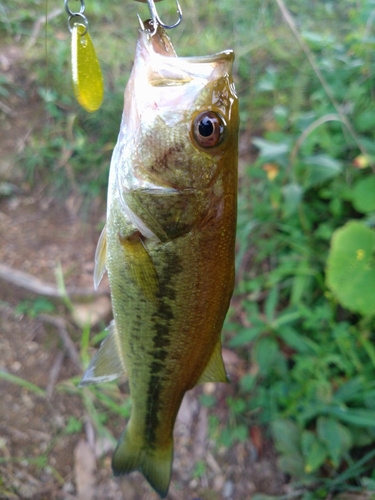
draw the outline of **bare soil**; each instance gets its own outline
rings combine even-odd
[[[91,304],[98,312],[92,332],[97,332],[110,318],[107,294],[72,299],[74,308],[80,311],[81,320],[66,307],[61,299],[47,298],[56,307],[51,315],[34,314],[32,306],[40,295],[0,277],[0,499],[19,499],[150,500],[158,498],[139,473],[134,473],[120,480],[113,478],[110,463],[114,444],[96,433],[91,416],[86,410],[81,393],[66,390],[82,373],[78,353],[82,329],[76,324],[89,319]],[[20,50],[14,46],[0,49],[0,66],[25,92],[10,97],[0,113],[0,182],[13,182],[19,188],[10,196],[0,197],[0,264],[21,271],[50,284],[56,284],[56,268],[61,265],[66,287],[92,288],[92,277],[95,248],[105,209],[105,192],[102,199],[94,202],[89,216],[81,217],[79,209],[81,200],[75,194],[63,202],[57,200],[48,186],[36,186],[32,189],[22,182],[22,165],[14,163],[29,136],[37,132],[39,120],[43,115],[42,107],[19,63],[22,57]],[[283,475],[277,470],[275,453],[261,428],[249,429],[249,440],[227,449],[219,448],[209,434],[209,420],[214,414],[224,426],[229,417],[225,397],[235,393],[238,376],[248,369],[233,351],[224,350],[224,356],[234,383],[228,386],[207,384],[190,392],[184,400],[175,429],[175,457],[169,499],[189,500],[250,500],[255,493],[280,494],[285,492]],[[217,398],[217,406],[208,409],[199,403],[198,396],[203,392],[210,394],[214,391]],[[108,424],[116,439],[126,424],[123,418],[115,417]],[[15,381],[4,379],[8,375],[19,377],[44,390],[39,394]],[[73,417],[84,425],[80,431],[67,433],[67,424]],[[121,389],[126,399],[126,384],[122,384]],[[108,290],[105,282],[101,290]]]

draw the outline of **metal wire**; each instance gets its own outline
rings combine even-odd
[[[70,32],[72,32],[74,24],[79,23],[77,24],[82,24],[85,28],[84,32],[81,36],[85,35],[87,33],[88,29],[88,20],[84,14],[85,9],[85,5],[84,0],[80,0],[80,10],[77,12],[73,12],[69,7],[69,0],[64,0],[65,9],[68,15],[69,15],[68,22],[68,27]],[[75,21],[71,21],[77,18],[81,19],[79,20],[81,21]]]
[[[85,5],[84,0],[80,0],[80,9],[78,13],[77,12],[73,12],[69,7],[69,0],[64,0],[65,9],[68,15],[72,17],[76,16],[79,12],[79,14],[83,14],[85,10]]]
[[[176,1],[177,8],[177,12],[179,16],[179,18],[176,23],[172,25],[168,25],[162,22],[157,12],[154,0],[147,0],[147,3],[150,11],[151,17],[151,19],[155,27],[155,33],[157,25],[161,25],[160,26],[166,29],[172,29],[179,25],[182,20],[182,11],[178,0],[174,0]]]

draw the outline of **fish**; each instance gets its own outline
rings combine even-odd
[[[152,22],[146,22],[140,30],[133,67],[125,90],[124,107],[118,139],[112,156],[109,176],[106,224],[100,237],[95,257],[94,284],[98,286],[104,273],[108,272],[114,320],[108,328],[109,332],[91,361],[81,381],[81,386],[114,380],[126,373],[132,402],[131,414],[125,430],[120,437],[112,459],[113,472],[117,476],[139,470],[162,499],[166,497],[170,483],[173,458],[173,428],[184,394],[198,384],[206,382],[229,382],[222,357],[221,331],[233,291],[237,200],[238,129],[239,125],[238,102],[232,77],[233,51],[227,50],[214,55],[198,57],[178,57],[168,35],[159,25],[155,31]]]

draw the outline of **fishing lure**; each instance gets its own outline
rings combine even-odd
[[[88,112],[93,112],[99,109],[102,103],[104,94],[104,87],[102,74],[100,66],[95,50],[94,46],[88,31],[88,22],[87,18],[84,14],[85,8],[84,0],[80,0],[80,10],[74,13],[69,7],[69,0],[65,0],[65,9],[69,16],[68,21],[68,26],[72,36],[71,43],[71,62],[73,87],[76,98],[79,104]]]

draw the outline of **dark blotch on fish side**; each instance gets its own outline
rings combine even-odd
[[[163,270],[160,274],[159,286],[157,294],[158,302],[158,308],[156,313],[152,315],[154,335],[152,339],[153,343],[154,360],[151,365],[150,369],[151,375],[148,388],[147,397],[146,424],[146,438],[149,446],[155,446],[156,436],[156,432],[160,422],[158,416],[158,412],[160,408],[160,402],[161,390],[163,386],[162,379],[167,375],[165,371],[165,361],[168,356],[168,348],[170,345],[170,323],[174,318],[173,310],[168,301],[174,301],[176,296],[173,287],[173,278],[183,270],[179,257],[176,253],[170,252],[167,255],[166,262]]]

